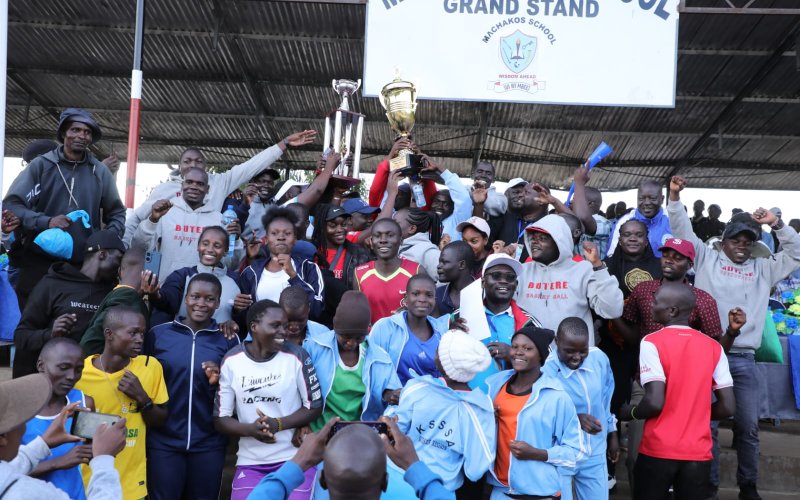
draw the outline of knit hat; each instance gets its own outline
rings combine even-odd
[[[443,334],[439,342],[438,353],[439,359],[446,376],[457,382],[469,382],[479,373],[487,369],[491,362],[491,356],[485,345],[475,338],[460,330],[449,330]]]
[[[90,113],[84,110],[75,108],[68,108],[63,111],[60,116],[57,132],[57,139],[62,142],[64,141],[65,131],[66,128],[69,123],[76,122],[82,123],[88,126],[92,129],[92,144],[98,143],[102,136],[102,132],[98,124]]]
[[[365,294],[358,291],[351,290],[345,292],[342,296],[333,319],[333,329],[336,333],[343,334],[367,334],[371,324],[371,309],[367,298]]]
[[[551,330],[532,326],[528,326],[517,331],[514,335],[524,335],[530,339],[535,345],[540,356],[541,361],[540,362],[543,366],[549,354],[549,347],[555,336],[554,332]]]

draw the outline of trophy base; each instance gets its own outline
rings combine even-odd
[[[330,184],[336,186],[340,187],[351,188],[361,183],[360,179],[352,177],[340,175],[332,175],[330,180]]]

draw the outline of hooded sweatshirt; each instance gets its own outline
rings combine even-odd
[[[279,145],[273,145],[245,162],[235,166],[223,173],[219,174],[209,173],[209,191],[204,201],[204,205],[208,205],[214,210],[221,211],[227,195],[278,160],[283,153]],[[124,242],[129,245],[140,223],[148,219],[153,205],[157,201],[163,199],[171,200],[181,196],[181,184],[182,180],[178,172],[170,173],[169,180],[155,187],[145,202],[134,210],[128,217],[124,224],[125,230]]]
[[[87,151],[82,161],[70,161],[64,156],[63,145],[36,158],[13,181],[3,202],[3,208],[8,209],[21,219],[21,226],[24,231],[34,235],[48,228],[50,217],[61,215],[80,209],[85,210],[89,215],[93,230],[108,229],[122,235],[124,230],[125,208],[117,192],[116,182],[108,168]]]
[[[14,335],[16,350],[14,368],[14,378],[36,372],[36,361],[43,346],[51,337],[51,331],[54,321],[63,314],[76,314],[77,320],[73,326],[69,336],[79,342],[91,320],[108,293],[113,289],[113,284],[92,281],[77,268],[67,263],[57,263],[52,265],[48,273],[36,286],[32,291]]]
[[[480,480],[493,463],[496,450],[496,426],[493,403],[483,391],[457,391],[450,388],[441,380],[427,375],[410,380],[402,390],[399,404],[394,412],[398,419],[397,424],[400,430],[411,438],[421,461],[429,465],[432,471],[442,479],[447,489],[454,491],[462,485],[465,475],[472,481]],[[435,423],[431,429],[430,422]]]
[[[615,252],[619,239],[619,232],[622,225],[629,220],[634,219],[642,222],[647,226],[649,242],[655,256],[661,258],[661,253],[658,249],[662,247],[666,240],[673,237],[672,231],[670,227],[670,219],[664,214],[663,209],[659,209],[658,213],[652,218],[647,218],[637,209],[622,216],[615,224],[611,232],[611,238],[608,245],[607,255],[611,255]]]
[[[153,223],[148,217],[139,225],[134,234],[131,244],[151,250],[159,249],[161,253],[161,261],[159,275],[159,283],[163,284],[168,276],[176,270],[186,267],[193,267],[199,263],[199,257],[197,248],[198,240],[204,228],[211,226],[222,226],[222,213],[211,204],[206,203],[195,209],[190,208],[182,197],[173,200],[173,206],[168,211],[157,223]],[[235,268],[243,253],[243,246],[241,239],[237,239],[233,258],[226,256],[222,261],[229,268]]]
[[[681,238],[691,242],[695,246],[696,256],[694,263],[696,287],[706,291],[716,299],[722,330],[726,330],[728,312],[735,307],[743,309],[747,316],[747,321],[734,341],[731,352],[752,353],[760,347],[767,313],[771,288],[780,281],[800,267],[800,236],[794,229],[787,225],[775,231],[783,246],[784,250],[768,258],[751,258],[742,264],[737,264],[730,260],[723,251],[709,247],[693,233],[689,216],[684,210],[684,205],[679,201],[670,203],[668,207],[669,219],[676,238]]]
[[[517,301],[520,307],[539,319],[543,327],[556,331],[560,322],[565,318],[573,316],[580,317],[586,323],[590,333],[590,346],[594,346],[594,330],[592,316],[592,310],[600,316],[609,319],[620,317],[623,310],[623,295],[616,278],[610,275],[605,267],[595,272],[588,261],[575,262],[572,258],[573,243],[570,230],[564,219],[556,215],[548,215],[528,227],[539,228],[548,233],[555,241],[559,254],[556,260],[548,265],[534,261],[523,264],[523,270],[519,279],[518,296]],[[529,255],[531,251],[530,231],[526,231],[525,244]]]
[[[413,261],[417,262],[422,265],[426,272],[435,282],[438,281],[438,266],[440,254],[439,247],[431,242],[427,233],[417,233],[401,241],[399,252],[400,256]]]

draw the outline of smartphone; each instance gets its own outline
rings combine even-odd
[[[159,276],[160,271],[161,259],[161,253],[157,251],[148,251],[145,253],[144,266],[144,271],[151,271],[154,275]]]
[[[107,414],[85,411],[78,411],[73,414],[70,432],[72,435],[87,439],[93,439],[98,427],[102,424],[106,424],[111,425],[118,421],[121,417],[117,415]]]
[[[350,425],[359,424],[365,425],[373,429],[376,433],[380,434],[384,434],[388,436],[388,425],[382,422],[372,421],[341,421],[336,423],[335,423],[330,432],[329,439],[333,437],[337,432],[345,428]]]

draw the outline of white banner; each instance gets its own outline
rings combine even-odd
[[[589,105],[674,107],[675,99],[678,22],[678,0],[368,0],[365,48],[364,95],[377,96],[383,86],[393,80],[397,70],[403,79],[416,83],[419,97],[425,99],[492,101]]]

